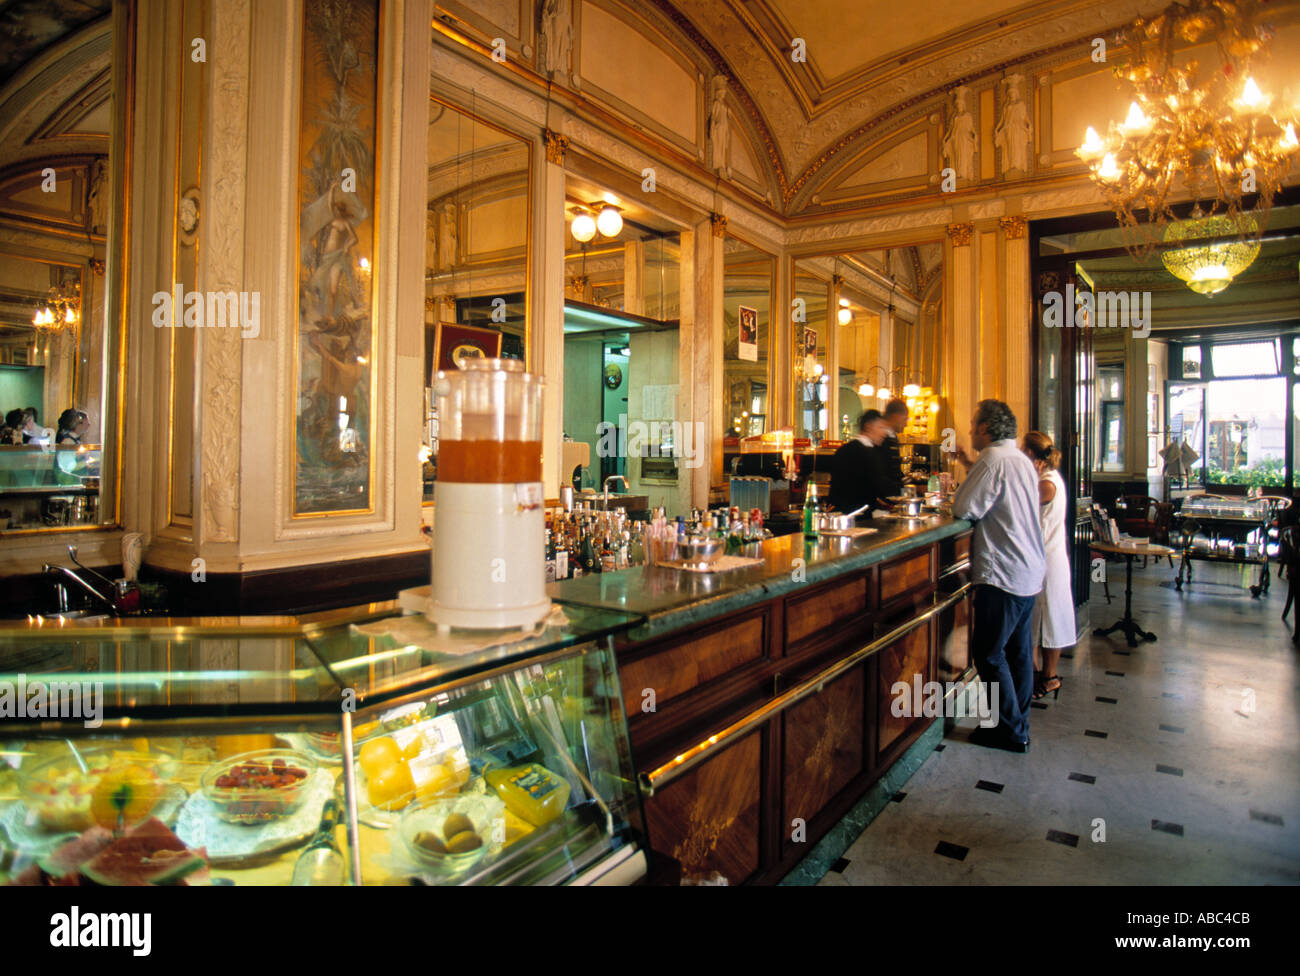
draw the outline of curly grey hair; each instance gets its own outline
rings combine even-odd
[[[992,442],[1017,438],[1017,423],[1015,415],[1007,403],[994,399],[985,399],[978,403],[975,418],[975,425],[986,424],[988,436]]]

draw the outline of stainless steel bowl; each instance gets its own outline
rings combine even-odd
[[[677,547],[678,557],[684,565],[694,568],[704,568],[713,564],[724,554],[726,542],[725,538],[711,537],[691,537],[686,539],[684,543],[679,542]]]
[[[890,498],[893,513],[910,517],[920,517],[921,511],[924,499],[919,497],[895,496]]]

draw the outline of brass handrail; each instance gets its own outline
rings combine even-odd
[[[836,679],[866,658],[890,645],[963,599],[973,587],[969,582],[920,614],[860,648],[835,664],[777,696],[730,725],[696,744],[655,769],[638,775],[638,783],[644,797],[652,797],[656,791],[726,747],[764,722],[815,693],[819,693],[826,684]]]

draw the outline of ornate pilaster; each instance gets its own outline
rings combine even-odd
[[[569,138],[548,128],[543,133],[545,141],[547,161],[553,164],[563,166],[566,151],[569,145]]]
[[[211,9],[211,49],[223,53],[210,61],[211,85],[205,185],[194,195],[206,197],[197,234],[202,237],[200,277],[204,290],[241,293],[247,289],[243,263],[244,248],[250,54],[250,0],[230,0]],[[232,542],[238,540],[242,363],[245,342],[252,341],[235,328],[201,329],[201,393],[202,399],[200,499],[203,541]],[[259,319],[267,311],[259,306]]]
[[[728,221],[725,215],[718,213],[710,213],[710,221],[712,232],[712,236],[716,238],[725,238]]]
[[[1025,238],[1027,229],[1027,219],[1025,215],[1022,214],[999,218],[999,225],[1007,240],[1019,240]]]
[[[947,233],[954,247],[969,247],[973,238],[973,224],[969,223],[954,223],[947,226]]]

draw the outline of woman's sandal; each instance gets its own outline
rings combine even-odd
[[[1034,700],[1039,700],[1052,693],[1054,700],[1059,700],[1059,692],[1062,685],[1062,679],[1057,675],[1044,676],[1040,674],[1035,683],[1035,690],[1033,696]],[[1055,682],[1054,686],[1049,687],[1048,682]]]

